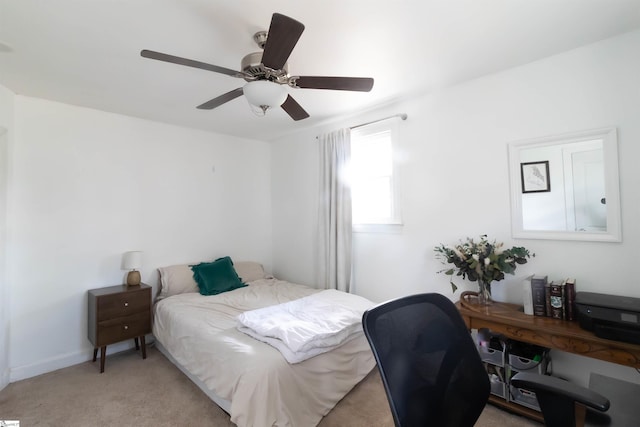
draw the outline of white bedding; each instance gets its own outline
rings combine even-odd
[[[315,426],[335,405],[346,394],[374,368],[375,362],[369,346],[361,330],[356,333],[355,337],[332,351],[318,355],[296,364],[289,364],[278,350],[241,332],[236,327],[236,317],[243,312],[282,303],[311,295],[320,290],[273,279],[263,279],[251,282],[249,286],[214,296],[205,296],[195,293],[180,294],[162,300],[156,303],[153,330],[155,337],[181,366],[207,386],[216,395],[231,402],[230,413],[231,421],[242,427],[281,426]]]
[[[284,303],[245,312],[238,316],[238,329],[252,337],[271,345],[280,351],[289,363],[298,363],[314,356],[333,350],[351,339],[355,338],[362,329],[361,321],[364,311],[373,306],[372,302],[359,296],[335,290],[325,290],[305,297]]]

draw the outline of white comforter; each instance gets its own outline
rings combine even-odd
[[[298,363],[307,359],[332,350],[357,336],[362,329],[361,321],[364,311],[374,305],[372,302],[359,296],[335,290],[326,290],[292,301],[245,312],[238,316],[238,329],[243,332],[278,349],[289,363]]]
[[[279,351],[269,345],[251,338],[237,329],[237,316],[246,311],[283,303],[319,292],[319,290],[274,279],[252,281],[249,286],[214,296],[203,296],[194,292],[172,296],[158,302],[155,307],[153,331],[156,338],[181,366],[202,382],[219,397],[231,402],[230,411],[231,421],[242,427],[299,426],[314,426],[359,382],[372,370],[375,364],[371,350],[362,332],[358,331],[355,337],[334,350],[295,364],[288,363]]]

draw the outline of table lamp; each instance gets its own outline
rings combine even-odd
[[[130,270],[127,276],[126,284],[129,286],[136,286],[141,284],[141,278],[139,270],[142,265],[142,251],[131,251],[124,253],[123,260],[123,270]]]

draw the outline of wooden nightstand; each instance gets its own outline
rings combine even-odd
[[[145,334],[151,333],[151,286],[144,284],[135,286],[119,285],[89,290],[88,295],[88,337],[94,347],[93,362],[96,361],[98,348],[100,348],[100,373],[104,372],[107,345],[133,338],[135,340],[136,350],[142,348],[142,357],[146,360],[146,353]]]

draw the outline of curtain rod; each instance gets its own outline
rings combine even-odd
[[[379,119],[360,124],[350,127],[351,130],[361,127],[379,122],[393,118],[398,117],[402,119],[403,121],[407,119],[408,115],[405,113],[399,113],[394,115],[393,115]],[[316,135],[316,139],[320,138]]]
[[[383,118],[375,120],[360,124],[350,127],[352,130],[357,128],[376,123],[382,121],[397,117],[401,118],[402,120],[406,120],[409,116],[405,113],[400,113],[393,115]]]

